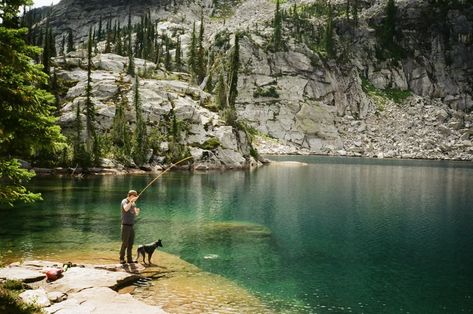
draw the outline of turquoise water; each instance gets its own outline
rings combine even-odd
[[[259,296],[278,312],[301,313],[473,313],[473,163],[421,161],[401,161],[313,157],[282,157],[278,160],[295,160],[307,162],[307,166],[272,165],[252,171],[235,171],[202,173],[174,172],[165,175],[144,194],[140,202],[142,213],[136,226],[137,243],[150,242],[159,238],[163,239],[164,249],[204,269],[235,281]],[[67,178],[35,178],[32,188],[43,193],[45,201],[32,206],[1,211],[0,228],[0,259],[20,251],[27,258],[46,250],[96,249],[119,240],[119,204],[129,188],[143,188],[152,176],[108,176],[74,180]]]

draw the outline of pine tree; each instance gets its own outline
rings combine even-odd
[[[333,10],[332,5],[329,4],[328,11],[327,23],[326,25],[324,41],[325,45],[325,50],[328,56],[331,57],[335,56],[335,50],[333,36]]]
[[[203,13],[201,13],[200,30],[199,29],[198,46],[196,60],[196,69],[197,81],[199,85],[204,79],[206,74],[205,67],[205,53],[203,44],[204,38],[204,26]]]
[[[98,141],[98,137],[95,128],[95,108],[91,98],[92,87],[91,86],[92,81],[91,77],[92,67],[92,56],[93,38],[95,38],[92,33],[92,29],[89,29],[89,33],[87,49],[88,53],[87,75],[86,98],[86,131],[87,137],[86,148],[87,152],[91,157],[95,163],[98,163],[100,156],[100,149]]]
[[[351,12],[350,5],[350,0],[346,0],[346,11],[345,13],[347,21],[351,20],[350,19],[350,10]]]
[[[359,4],[359,0],[353,0],[352,12],[353,18],[353,25],[356,27],[354,28],[358,27],[358,22]]]
[[[138,76],[135,76],[134,100],[134,104],[136,116],[136,126],[134,134],[134,139],[133,156],[134,161],[140,166],[147,162],[145,159],[147,152],[148,145],[147,140],[147,135],[146,126],[145,122],[143,118],[142,107],[139,91],[139,83]]]
[[[278,0],[276,2],[276,6],[274,20],[273,27],[274,29],[272,41],[273,41],[273,47],[275,51],[276,51],[280,50],[281,46],[282,38],[282,17],[280,9],[280,1]]]
[[[170,39],[166,37],[166,44],[165,61],[164,63],[166,70],[171,71],[172,71],[172,60],[170,52]]]
[[[128,50],[127,52],[129,61],[128,64],[127,74],[134,76],[135,74],[135,68],[133,51],[132,42],[132,32],[131,17],[131,13],[129,13],[128,20]]]
[[[60,55],[63,55],[61,56],[65,55],[66,47],[66,38],[64,34],[62,37],[62,39],[60,49]]]
[[[123,57],[123,45],[121,33],[121,29],[120,24],[118,24],[114,40],[114,52],[119,55],[122,55]]]
[[[68,53],[75,50],[74,47],[74,42],[73,33],[71,29],[68,30],[67,47],[67,53]]]
[[[383,32],[382,39],[382,45],[390,49],[394,47],[395,34],[396,20],[397,8],[395,4],[394,0],[388,0],[388,2],[385,10],[386,16],[385,20],[383,21],[382,32]]]
[[[196,73],[196,48],[197,42],[195,26],[195,21],[193,24],[193,28],[191,38],[189,50],[188,63],[189,72],[193,75],[197,74]]]
[[[55,40],[55,36],[53,35],[53,31],[51,27],[49,29],[49,39],[48,37],[49,45],[49,50],[50,48],[49,56],[51,57],[55,57],[57,56]]]
[[[131,131],[126,117],[125,112],[128,106],[128,99],[123,89],[124,83],[124,77],[120,74],[117,84],[116,102],[116,106],[115,115],[113,119],[112,126],[111,130],[112,130],[111,136],[112,138],[112,142],[115,148],[115,157],[124,162],[128,162],[131,155]]]
[[[51,51],[50,46],[51,45],[50,41],[50,37],[49,35],[50,29],[48,25],[48,23],[46,27],[46,31],[43,49],[42,61],[44,72],[49,75],[50,71],[50,55]]]
[[[12,206],[16,202],[33,202],[41,199],[40,194],[32,193],[24,186],[35,174],[21,167],[17,159],[30,160],[40,151],[54,160],[54,154],[62,150],[65,146],[63,137],[53,115],[55,109],[53,105],[54,97],[41,87],[47,85],[48,76],[42,71],[42,66],[34,63],[32,58],[39,56],[41,52],[39,48],[28,45],[25,41],[27,29],[18,29],[18,9],[29,1],[3,1],[1,5],[0,18],[0,112],[0,206]]]
[[[100,15],[99,19],[99,23],[98,30],[96,34],[97,36],[95,40],[95,42],[99,42],[101,41],[103,37],[102,36],[102,15]]]
[[[219,74],[217,84],[215,88],[215,98],[217,106],[221,109],[225,109],[227,102],[227,94],[224,76],[223,69]]]
[[[182,70],[182,57],[181,44],[181,40],[179,34],[177,37],[177,40],[175,52],[175,64],[177,72]]]
[[[235,108],[235,104],[238,93],[237,87],[238,83],[238,73],[240,65],[239,54],[239,33],[235,33],[235,42],[233,52],[231,56],[230,70],[229,74],[230,76],[228,82],[229,82],[228,101],[228,105],[233,109]]]

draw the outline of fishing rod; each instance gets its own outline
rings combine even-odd
[[[138,194],[137,199],[143,194],[145,190],[149,187],[157,180],[163,175],[175,166],[187,160],[192,158],[192,156],[189,156],[173,164],[161,173],[148,184],[142,191]]]

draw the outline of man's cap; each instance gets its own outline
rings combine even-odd
[[[137,196],[138,195],[137,191],[133,190],[129,190],[128,195],[132,195],[132,194]]]

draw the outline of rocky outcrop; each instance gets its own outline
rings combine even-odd
[[[120,294],[116,292],[118,288],[134,282],[140,276],[135,273],[145,268],[137,263],[131,270],[129,265],[113,267],[110,271],[110,265],[106,267],[98,265],[82,265],[69,268],[60,279],[50,282],[46,282],[44,273],[50,269],[58,269],[63,267],[55,263],[44,261],[30,261],[22,264],[16,263],[0,270],[0,279],[17,280],[30,283],[33,289],[25,291],[19,295],[26,303],[33,303],[43,308],[46,313],[138,313],[167,313],[159,307],[146,304],[134,298],[129,294]]]
[[[250,154],[251,145],[245,133],[225,124],[218,114],[206,108],[213,104],[213,96],[186,81],[173,79],[173,74],[157,70],[156,64],[140,59],[135,59],[136,72],[145,73],[154,73],[148,77],[139,80],[139,90],[144,119],[147,125],[148,134],[163,134],[161,139],[152,138],[155,149],[150,151],[143,168],[160,170],[165,166],[163,162],[172,145],[166,139],[165,135],[169,132],[169,119],[176,119],[180,124],[178,144],[189,149],[194,161],[193,167],[197,169],[238,169],[261,165]],[[93,59],[94,69],[91,76],[92,82],[91,99],[97,112],[95,117],[97,132],[102,135],[110,134],[116,109],[119,86],[128,100],[126,116],[131,131],[136,125],[136,113],[133,104],[133,79],[123,73],[129,59],[113,54],[98,54]],[[59,121],[64,133],[73,136],[77,119],[77,107],[79,106],[82,126],[86,125],[86,95],[87,73],[82,67],[86,62],[83,51],[69,53],[66,57],[55,57],[56,76],[65,85],[70,87],[64,97]],[[108,168],[124,168],[110,159],[102,159],[102,166]],[[86,139],[85,128],[81,131],[82,141]]]

